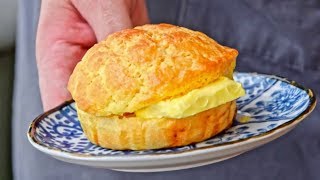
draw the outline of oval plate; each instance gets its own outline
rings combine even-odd
[[[292,129],[306,117],[314,108],[316,103],[316,99],[312,90],[303,87],[287,79],[271,75],[265,75],[254,73],[234,73],[234,79],[242,84],[247,94],[237,100],[238,112],[232,127],[220,134],[203,142],[181,147],[156,150],[134,151],[122,151],[105,149],[95,145],[91,144],[85,136],[78,120],[77,115],[73,101],[67,102],[37,117],[31,124],[28,133],[28,138],[30,142],[35,148],[60,160],[71,163],[89,166],[107,168],[121,171],[142,172],[150,172],[176,170],[190,168],[218,162],[238,155],[271,141],[283,135]]]

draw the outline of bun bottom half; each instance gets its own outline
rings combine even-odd
[[[98,117],[90,114],[78,109],[78,117],[85,134],[92,143],[102,147],[117,150],[135,150],[156,149],[181,146],[203,141],[217,134],[231,126],[234,117],[236,112],[236,105],[235,101],[232,101],[219,106],[186,118],[178,119],[161,118],[159,119],[143,119],[133,116],[118,116]]]

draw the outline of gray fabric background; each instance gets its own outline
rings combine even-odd
[[[30,121],[42,112],[38,86],[38,82],[34,51],[35,34],[39,9],[39,0],[28,1],[20,0],[18,20],[17,59],[15,69],[14,113],[13,122],[13,139],[14,177],[18,180],[45,180],[64,179],[68,180],[101,179],[185,179],[217,179],[232,180],[236,179],[245,180],[267,179],[292,180],[308,179],[313,180],[319,179],[320,175],[320,133],[319,128],[320,108],[318,107],[310,117],[290,133],[264,146],[239,156],[223,162],[193,169],[159,173],[124,173],[69,164],[56,160],[36,150],[27,142],[26,133]],[[173,0],[153,1],[149,0],[148,6],[152,23],[165,22],[181,25],[204,32],[221,43],[238,49],[240,54],[238,60],[237,71],[253,71],[264,73],[275,74],[288,77],[316,90],[318,95],[320,90],[320,2],[316,0],[284,0],[280,1],[254,0],[211,0]]]

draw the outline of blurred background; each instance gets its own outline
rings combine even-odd
[[[301,0],[297,6],[289,6],[299,1],[272,1],[262,0],[258,1],[254,0],[232,1],[232,6],[225,7],[225,1],[205,1],[216,5],[211,8],[203,9],[204,13],[199,13],[200,1],[194,0],[189,2],[189,6],[183,7],[181,11],[177,13],[177,6],[180,6],[180,0],[168,0],[156,1],[148,0],[148,8],[151,13],[149,15],[153,23],[166,22],[180,25],[205,32],[220,42],[240,50],[239,63],[237,67],[239,71],[255,71],[270,74],[276,74],[296,80],[306,86],[314,89],[320,94],[319,74],[320,70],[319,51],[315,47],[319,47],[320,21],[311,21],[313,17],[320,17],[320,12],[315,10],[320,8],[320,0],[306,1]],[[0,135],[0,180],[12,180],[11,155],[11,119],[15,56],[16,23],[17,15],[17,0],[0,0],[0,122],[1,126]],[[286,170],[284,175],[292,174],[290,176],[301,175],[295,179],[305,175],[295,171],[299,166],[305,174],[310,174],[315,179],[319,179],[317,168],[319,164],[319,150],[320,146],[318,124],[320,110],[319,105],[308,121],[304,122],[304,126],[299,126],[294,133],[289,134],[286,139],[281,139],[254,152],[243,157],[253,161],[256,157],[265,158],[260,161],[272,162],[268,158],[274,155],[276,163],[281,162],[282,170]],[[260,168],[249,164],[242,164],[248,173],[254,172]],[[303,7],[307,16],[296,13],[295,7]],[[31,22],[37,18],[31,17],[30,21],[24,22],[24,26],[34,26]],[[259,51],[256,41],[267,42],[259,46],[262,50],[267,49],[267,51]],[[21,13],[21,17],[37,16],[33,14]],[[33,29],[23,34],[34,35]],[[220,169],[216,168],[216,173],[225,168],[222,164]],[[22,0],[20,2],[31,3],[36,1]],[[34,86],[27,83],[22,89]],[[271,168],[268,163],[263,165],[265,169]],[[232,33],[226,33],[220,29],[226,29]],[[232,166],[229,161],[229,167],[236,167],[236,163]],[[273,39],[265,38],[271,34]],[[233,176],[240,171],[233,171]],[[248,6],[254,2],[256,6]],[[255,173],[263,173],[263,169]],[[33,42],[26,40],[32,46]],[[229,19],[230,23],[224,20]],[[168,6],[169,2],[173,6]],[[235,160],[233,162],[242,163]],[[265,174],[270,173],[265,170]],[[303,177],[307,179],[313,178]]]
[[[15,44],[16,24],[17,0],[0,0],[0,122],[1,126],[0,135],[0,180],[9,180],[12,178],[11,169],[11,145],[10,141],[11,135],[11,118],[12,96],[13,78],[14,60]]]

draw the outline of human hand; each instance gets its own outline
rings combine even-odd
[[[66,100],[72,99],[67,89],[68,80],[75,66],[90,47],[94,45],[97,41],[101,41],[108,35],[113,32],[131,27],[148,23],[148,18],[144,0],[55,0],[42,0],[41,9],[38,27],[36,43],[36,52],[40,89],[43,106],[45,111],[52,108]]]

